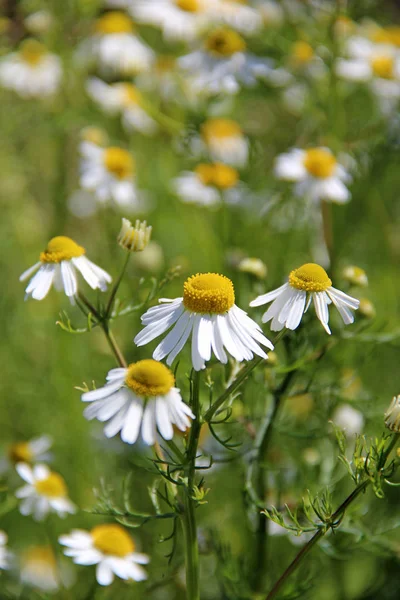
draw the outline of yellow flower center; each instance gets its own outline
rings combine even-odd
[[[34,485],[35,488],[38,493],[44,496],[51,497],[66,497],[68,493],[66,484],[63,478],[57,473],[51,472],[46,479],[36,481]]]
[[[383,28],[379,28],[373,31],[371,35],[369,36],[371,40],[377,43],[381,43],[392,44],[396,46],[400,46],[400,26],[392,25],[394,26],[390,26]]]
[[[199,2],[198,0],[176,0],[176,5],[182,10],[188,12],[198,12],[200,11],[200,7]]]
[[[218,29],[211,34],[206,41],[206,49],[213,54],[219,57],[230,56],[238,52],[242,52],[246,50],[246,43],[242,37],[235,31],[228,29]]]
[[[171,370],[163,364],[152,359],[145,359],[129,365],[125,381],[126,385],[134,392],[140,396],[147,397],[152,397],[162,395],[166,395],[174,385],[175,381],[174,376]]]
[[[203,138],[206,143],[210,143],[214,138],[227,138],[231,137],[242,136],[242,131],[239,125],[235,121],[228,119],[220,119],[216,118],[207,120],[201,127],[201,134]]]
[[[122,12],[116,11],[112,11],[105,14],[96,21],[94,27],[96,33],[107,35],[107,34],[130,33],[134,32],[134,27],[132,21],[127,15]]]
[[[123,83],[121,84],[117,84],[121,89],[123,93],[123,101],[126,106],[135,105],[139,105],[141,100],[141,95],[137,88],[133,84],[127,83]]]
[[[294,43],[292,50],[292,55],[296,62],[300,63],[305,64],[309,62],[313,59],[314,55],[314,51],[311,45],[304,41],[298,41]]]
[[[64,260],[70,260],[85,254],[85,249],[77,244],[77,243],[70,238],[65,236],[57,236],[50,240],[44,252],[40,253],[40,261],[44,263],[58,263]]]
[[[84,128],[81,132],[81,136],[83,140],[99,146],[104,146],[107,142],[107,134],[102,128],[89,126]]]
[[[105,554],[121,557],[124,557],[134,552],[135,548],[134,542],[124,529],[120,526],[116,524],[105,524],[96,526],[91,530],[91,534],[94,546],[100,551]]]
[[[337,162],[335,158],[331,153],[331,152],[323,148],[312,148],[305,151],[304,166],[308,172],[315,177],[320,178],[329,178],[333,173]]]
[[[27,39],[21,46],[19,53],[20,57],[28,64],[33,67],[38,66],[47,52],[47,51],[44,45],[37,41],[32,39]]]
[[[376,56],[371,59],[371,65],[374,75],[380,78],[387,79],[393,79],[394,73],[394,61],[393,57],[381,55],[382,56]]]
[[[213,185],[221,190],[232,188],[237,184],[239,177],[238,172],[233,168],[222,163],[207,164],[201,163],[196,167],[195,172],[204,185]]]
[[[294,288],[308,292],[319,292],[326,291],[332,284],[332,283],[325,270],[320,265],[312,263],[308,263],[292,271],[289,276],[289,284]]]
[[[14,463],[23,462],[28,463],[32,462],[33,456],[28,442],[18,442],[12,445],[11,445],[8,451],[8,455],[10,460]]]
[[[108,147],[104,153],[104,164],[107,170],[119,179],[126,179],[133,175],[134,171],[134,161],[129,152],[121,148],[115,147]]]
[[[184,284],[183,302],[185,307],[191,311],[198,313],[222,314],[227,312],[234,304],[235,299],[234,288],[231,280],[220,274],[210,273],[204,274],[197,274],[188,278]]]

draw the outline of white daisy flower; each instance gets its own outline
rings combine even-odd
[[[343,404],[336,408],[332,417],[333,423],[341,429],[345,430],[346,436],[350,438],[362,432],[364,425],[364,416],[360,411],[348,404]]]
[[[357,266],[353,265],[349,265],[344,268],[342,272],[342,277],[346,280],[353,285],[364,287],[368,286],[368,277],[365,271],[361,268]]]
[[[215,0],[133,0],[130,7],[131,12],[134,18],[139,22],[151,25],[161,29],[164,39],[168,41],[191,41],[195,39],[212,24],[211,16],[208,12],[210,7]]]
[[[400,433],[400,395],[398,396],[394,396],[390,405],[388,409],[385,414],[385,424],[387,428],[396,433]]]
[[[20,577],[22,583],[29,586],[45,592],[54,592],[67,583],[71,583],[71,581],[65,581],[58,564],[53,549],[49,546],[33,546],[23,551],[20,560]]]
[[[101,422],[108,421],[104,429],[105,437],[112,437],[121,432],[121,440],[132,445],[138,438],[140,430],[144,442],[148,445],[154,445],[157,437],[157,429],[164,439],[171,440],[174,434],[173,425],[184,431],[191,426],[190,418],[195,418],[189,407],[183,402],[179,389],[174,387],[175,379],[171,370],[161,363],[151,359],[145,359],[129,365],[129,367],[112,369],[107,376],[107,383],[104,387],[82,394],[82,401],[92,403],[84,410],[84,416],[90,420],[96,418]]]
[[[126,76],[131,76],[142,72],[148,70],[154,59],[154,53],[135,33],[134,25],[129,16],[122,12],[118,11],[110,11],[98,18],[94,25],[94,34],[89,41],[89,53],[96,59],[103,71],[108,72],[117,72]]]
[[[243,1],[241,0],[214,0],[209,12],[213,18],[214,22],[226,25],[246,35],[253,35],[261,29],[263,21],[260,12],[254,7],[250,6],[248,0]]]
[[[4,531],[0,530],[0,570],[6,570],[10,569],[11,565],[11,561],[13,556],[7,547],[8,537]]]
[[[350,81],[365,83],[369,85],[372,92],[376,97],[383,114],[388,114],[392,112],[398,104],[400,97],[400,56],[398,48],[390,45],[376,44],[370,42],[362,38],[353,38],[349,44],[349,52],[350,58],[344,59],[339,59],[336,64],[336,72],[338,77]]]
[[[134,180],[135,170],[135,162],[133,156],[125,149],[114,146],[103,148],[88,142],[83,142],[79,148],[82,156],[81,165],[80,185],[86,190],[93,192],[99,202],[103,204],[111,201],[125,210],[133,211],[142,209],[141,199]]]
[[[148,578],[144,569],[140,565],[149,564],[149,557],[145,554],[135,552],[135,544],[124,528],[117,524],[102,524],[94,527],[91,531],[73,529],[70,534],[60,536],[59,543],[65,547],[64,554],[72,558],[74,563],[78,565],[96,565],[96,578],[99,585],[107,586],[114,582],[114,575],[125,580],[142,581]]]
[[[246,165],[248,161],[249,151],[249,143],[238,123],[234,120],[223,118],[209,118],[201,125],[201,140],[206,148],[210,156],[213,160],[218,161],[232,165],[236,167],[242,167]]]
[[[1,58],[0,63],[0,84],[4,87],[13,90],[21,96],[25,98],[34,97],[38,98],[51,96],[55,94],[59,88],[62,76],[62,68],[60,58],[53,54],[48,52],[44,45],[32,39],[28,39],[22,43],[19,50]]]
[[[48,293],[52,285],[59,291],[63,289],[65,293],[72,302],[78,291],[78,284],[76,272],[78,270],[91,288],[106,291],[107,284],[113,280],[109,274],[89,260],[85,255],[86,250],[70,238],[65,236],[57,236],[50,240],[45,251],[40,254],[40,260],[20,276],[20,281],[24,281],[35,273],[25,290],[25,299],[32,297],[36,300],[42,300]]]
[[[76,507],[68,497],[68,490],[64,479],[57,473],[50,470],[47,465],[40,463],[32,467],[25,463],[18,463],[15,468],[20,476],[28,484],[16,490],[16,497],[22,500],[20,506],[20,511],[23,516],[33,515],[34,519],[39,521],[44,519],[50,512],[54,512],[59,516],[63,518],[70,513],[72,514],[76,512]]]
[[[274,171],[277,178],[285,181],[296,182],[295,191],[296,195],[308,197],[312,200],[318,201],[320,200],[334,202],[340,204],[350,201],[351,195],[345,184],[351,181],[351,177],[347,169],[339,163],[333,154],[328,148],[316,147],[305,150],[295,148],[287,153],[282,154],[276,157]]]
[[[323,268],[319,265],[312,263],[308,263],[290,272],[288,282],[275,290],[258,297],[249,304],[253,307],[273,302],[261,319],[265,323],[271,321],[271,331],[280,331],[285,327],[292,330],[296,329],[299,325],[303,315],[313,300],[317,316],[327,333],[332,334],[328,325],[329,317],[328,305],[333,303],[339,312],[345,324],[353,323],[354,319],[351,309],[356,310],[360,305],[358,300],[333,287],[332,282]]]
[[[200,163],[193,172],[184,172],[173,181],[173,186],[178,197],[185,203],[193,203],[202,206],[211,206],[222,202],[226,203],[230,202],[230,194],[237,185],[239,181],[239,174],[234,168],[222,163],[216,163],[210,164]],[[232,199],[235,200],[236,196]]]
[[[288,73],[282,69],[275,69],[272,60],[257,57],[246,52],[246,42],[236,31],[225,28],[215,30],[209,35],[202,50],[195,51],[178,59],[178,65],[188,77],[188,81],[194,93],[209,95],[222,93],[235,94],[240,90],[241,86],[250,87],[255,85],[260,78],[274,85],[282,85],[287,82]]]
[[[259,344],[273,350],[273,345],[263,334],[256,322],[249,318],[245,312],[235,305],[235,297],[233,283],[225,276],[213,273],[190,276],[184,284],[183,297],[172,300],[168,299],[159,299],[160,305],[150,308],[141,318],[144,328],[135,338],[134,342],[139,346],[144,345],[163,334],[173,326],[173,328],[157,347],[152,355],[155,360],[161,360],[166,357],[168,366],[172,364],[192,333],[192,366],[197,371],[205,368],[205,363],[209,361],[213,352],[218,360],[225,364],[228,359],[226,351],[238,361],[251,360],[255,354],[266,359],[267,355]]]
[[[16,442],[10,445],[7,452],[9,460],[12,464],[16,464],[20,462],[31,464],[38,462],[48,462],[51,458],[51,454],[48,452],[52,445],[53,441],[51,437],[46,435],[45,435],[32,439],[28,441]]]
[[[105,112],[112,115],[121,114],[124,127],[128,130],[136,130],[146,135],[152,135],[157,131],[158,127],[157,123],[149,116],[143,107],[144,104],[142,96],[137,87],[130,83],[114,83],[110,85],[97,78],[93,77],[87,81],[86,88],[89,95]]]

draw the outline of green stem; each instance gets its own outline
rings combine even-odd
[[[115,297],[118,291],[120,285],[124,276],[131,254],[132,253],[128,252],[121,272],[117,280],[114,285],[110,295],[109,301],[108,301],[105,313],[105,318],[107,321],[110,317],[111,313],[114,303]]]
[[[289,577],[296,569],[303,559],[331,527],[325,526],[320,528],[296,556],[295,558],[275,584],[265,600],[272,600],[284,585]],[[371,479],[367,479],[356,487],[350,495],[344,501],[330,518],[330,523],[334,523],[342,518],[346,510],[357,497],[372,483]],[[400,434],[394,434],[386,450],[383,454],[378,468],[382,469],[385,465],[386,461],[397,442],[399,438]]]
[[[235,380],[221,395],[213,404],[204,415],[204,421],[210,422],[215,413],[230,396],[241,384],[248,376],[264,359],[261,357],[257,357],[247,364],[239,373]],[[287,333],[288,329],[284,329],[279,332],[274,341],[275,346],[284,336]]]
[[[191,407],[195,417],[192,424],[187,450],[187,489],[185,490],[184,505],[184,511],[182,516],[183,524],[185,548],[186,568],[186,586],[187,600],[200,600],[199,573],[199,556],[197,534],[196,517],[195,513],[196,505],[194,484],[195,476],[195,464],[198,444],[201,427],[200,412],[199,387],[200,381],[200,372],[194,372],[192,384]]]

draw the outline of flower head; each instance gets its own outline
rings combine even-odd
[[[345,279],[352,284],[364,287],[368,286],[368,278],[366,272],[362,268],[355,266],[348,266],[343,269],[342,275]]]
[[[137,219],[134,227],[128,219],[122,218],[122,226],[118,238],[119,245],[130,252],[140,252],[144,250],[149,243],[151,237],[152,227],[147,225],[146,221],[141,222]]]
[[[26,299],[30,297],[37,300],[42,300],[48,293],[53,283],[57,290],[63,289],[72,302],[78,291],[78,284],[76,272],[78,270],[92,289],[99,289],[104,292],[112,279],[109,274],[89,260],[85,255],[86,251],[73,240],[65,236],[58,236],[51,239],[46,248],[40,255],[40,260],[20,276],[20,281],[24,281],[37,271],[30,281],[25,291]]]
[[[182,432],[191,426],[190,418],[194,418],[192,411],[183,401],[179,389],[175,387],[175,379],[172,371],[163,364],[151,359],[145,359],[129,365],[126,369],[122,368],[112,369],[107,376],[107,383],[104,387],[82,394],[82,401],[92,403],[85,410],[84,414],[87,419],[97,418],[101,422],[108,421],[103,431],[107,437],[113,437],[120,432],[122,441],[131,444],[136,443],[140,430],[144,442],[149,445],[153,445],[156,440],[158,430],[163,438],[169,440],[173,437],[173,425],[177,426]]]
[[[16,490],[16,496],[21,499],[20,510],[21,514],[26,515],[32,514],[35,519],[39,521],[44,519],[50,512],[56,512],[60,517],[64,517],[69,513],[73,513],[77,510],[75,506],[68,497],[68,490],[65,482],[61,475],[52,471],[44,464],[38,464],[31,468],[27,463],[18,463],[16,466],[17,471],[21,478],[25,480],[28,484]]]
[[[15,464],[22,462],[30,464],[37,462],[41,462],[49,460],[50,456],[48,452],[52,444],[52,439],[48,436],[41,436],[41,437],[26,441],[21,441],[11,444],[8,449],[8,456],[11,462]]]
[[[238,270],[242,272],[250,274],[259,279],[265,279],[267,272],[267,267],[261,259],[248,257],[241,260],[238,265]]]
[[[21,581],[25,584],[46,592],[56,592],[62,584],[62,575],[53,550],[51,546],[32,546],[23,551],[20,562],[20,569]]]
[[[135,545],[131,537],[123,527],[117,524],[102,524],[95,526],[91,531],[73,530],[69,535],[62,535],[59,539],[60,544],[65,546],[64,554],[72,558],[77,565],[97,565],[96,572],[96,579],[99,584],[105,586],[110,585],[116,576],[128,581],[141,581],[147,579],[147,574],[141,566],[149,562],[149,556],[135,551]]]
[[[183,173],[174,180],[174,186],[177,194],[183,202],[207,206],[218,204],[222,200],[229,204],[230,200],[230,192],[236,188],[239,182],[239,174],[236,169],[223,163],[200,163],[193,172],[188,171]]]
[[[353,323],[354,319],[351,309],[356,310],[359,306],[359,300],[351,297],[332,286],[332,282],[326,272],[319,264],[307,263],[292,271],[289,276],[288,282],[279,288],[268,293],[260,296],[251,302],[249,306],[258,306],[273,302],[262,318],[263,322],[272,321],[270,330],[279,331],[284,327],[293,330],[299,326],[301,319],[310,304],[313,300],[316,313],[326,331],[330,335],[328,306],[332,303],[336,306],[345,324]]]
[[[210,118],[201,125],[201,138],[210,155],[213,160],[231,164],[238,167],[243,166],[247,163],[248,157],[248,142],[243,133],[241,128],[237,122],[230,119],[222,118]]]
[[[183,296],[174,300],[160,299],[161,305],[150,308],[142,317],[144,328],[135,338],[135,343],[139,346],[146,344],[173,327],[163,341],[158,345],[153,354],[153,358],[160,361],[167,356],[167,364],[171,364],[192,335],[192,363],[195,370],[205,369],[205,363],[211,359],[212,351],[220,362],[226,363],[228,359],[225,350],[238,361],[251,360],[254,354],[267,359],[266,354],[259,344],[272,350],[274,345],[263,335],[259,326],[243,311],[235,305],[235,296],[233,284],[227,277],[214,273],[205,273],[189,277],[184,284]]]
[[[387,428],[396,433],[400,433],[400,395],[398,396],[394,396],[390,405],[388,409],[385,414],[385,424]]]

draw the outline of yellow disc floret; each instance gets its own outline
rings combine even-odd
[[[68,493],[66,484],[63,478],[57,473],[51,472],[47,478],[35,481],[35,488],[38,493],[45,496],[50,497],[66,497]]]
[[[233,137],[242,136],[242,131],[239,125],[235,121],[228,119],[218,118],[208,120],[201,126],[201,134],[204,140],[208,145],[211,141],[216,138],[226,138]]]
[[[131,20],[127,15],[122,12],[116,11],[112,11],[105,14],[96,21],[94,27],[96,33],[105,34],[133,33],[134,29],[133,24]]]
[[[322,292],[327,290],[332,284],[332,283],[325,270],[320,265],[312,263],[308,263],[292,271],[289,276],[289,284],[294,288],[308,292]]]
[[[128,178],[133,175],[135,166],[133,157],[129,153],[128,151],[118,147],[108,147],[104,153],[104,164],[107,170],[120,180]]]
[[[30,446],[28,442],[18,442],[13,444],[9,447],[8,454],[10,460],[14,463],[22,462],[27,463],[31,463],[33,459],[33,455]]]
[[[314,51],[312,47],[308,42],[302,41],[298,41],[293,44],[292,50],[292,55],[294,59],[297,63],[304,64],[308,63],[313,59],[314,55]]]
[[[328,149],[321,148],[312,148],[305,151],[304,164],[307,171],[313,176],[319,178],[327,178],[333,175],[337,162],[335,158]]]
[[[235,299],[234,288],[231,280],[222,275],[211,273],[205,274],[197,274],[188,278],[184,285],[183,302],[185,307],[193,312],[205,314],[222,314],[227,312],[234,304]]]
[[[153,397],[167,394],[174,385],[175,381],[174,376],[171,370],[163,364],[152,359],[145,359],[129,365],[127,374],[125,380],[126,385],[134,392],[140,396],[147,397]]]
[[[50,240],[44,252],[40,253],[40,261],[44,263],[59,263],[65,260],[71,260],[72,258],[76,258],[85,254],[85,249],[77,244],[77,243],[70,238],[65,236],[57,236]]]
[[[219,57],[223,57],[230,56],[238,52],[244,52],[246,49],[246,42],[236,31],[228,29],[222,28],[216,30],[212,33],[210,35],[206,41],[206,49],[213,54]]]
[[[136,86],[132,84],[128,83],[122,83],[120,84],[116,84],[122,91],[123,102],[125,106],[139,105],[141,101],[141,95]]]
[[[201,163],[196,167],[195,172],[204,185],[212,185],[221,190],[232,188],[237,184],[239,177],[238,172],[233,168],[222,163],[217,163],[209,164]]]
[[[392,56],[382,55],[380,56],[376,56],[371,59],[371,67],[374,75],[380,78],[387,79],[393,79],[394,73],[394,59]]]
[[[134,552],[135,548],[134,542],[124,529],[120,526],[116,524],[103,524],[95,527],[91,530],[91,534],[95,548],[104,554],[122,557],[124,557]]]
[[[53,551],[50,546],[34,546],[25,551],[22,556],[23,560],[23,564],[26,566],[28,565],[34,568],[37,572],[41,573],[45,576],[48,568],[56,568],[57,565],[55,556]]]
[[[47,51],[44,45],[37,41],[32,39],[29,39],[23,42],[19,51],[19,54],[23,60],[31,66],[34,67],[38,66],[47,52]]]
[[[182,10],[188,12],[198,12],[200,11],[200,7],[199,0],[176,0],[176,5]]]

